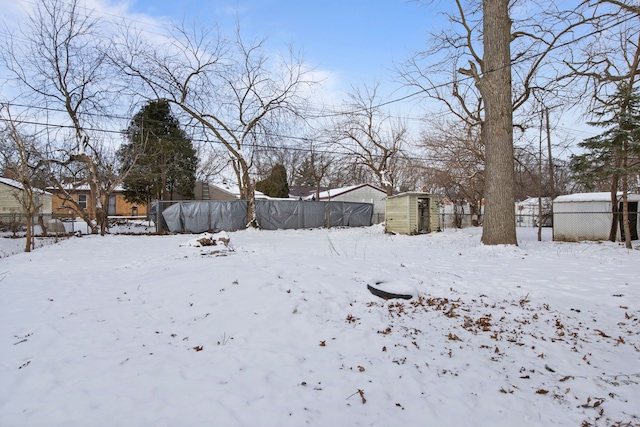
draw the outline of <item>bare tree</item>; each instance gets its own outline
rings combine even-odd
[[[323,182],[329,173],[334,162],[334,157],[327,152],[322,152],[315,149],[313,142],[309,140],[309,149],[308,156],[301,162],[299,166],[294,172],[293,177],[297,185],[312,186],[315,190],[315,198],[319,200],[319,196]]]
[[[44,0],[36,5],[25,28],[18,36],[9,38],[3,48],[3,58],[6,65],[23,89],[23,96],[35,104],[46,106],[53,111],[62,111],[64,116],[59,120],[68,120],[71,124],[67,126],[72,130],[72,148],[51,161],[64,167],[77,163],[81,164],[85,181],[89,188],[95,211],[96,223],[88,210],[73,201],[62,178],[54,182],[95,233],[104,233],[108,225],[106,207],[108,194],[118,182],[104,176],[110,172],[104,169],[99,157],[101,152],[100,141],[93,139],[90,129],[92,119],[105,112],[105,106],[110,103],[110,87],[115,76],[109,74],[105,54],[104,37],[100,27],[103,23],[86,9],[80,6],[79,0]]]
[[[224,40],[217,32],[195,27],[189,28],[183,25],[175,29],[166,44],[155,46],[129,34],[114,57],[125,73],[142,83],[141,91],[151,91],[154,99],[164,99],[177,106],[193,121],[199,124],[212,138],[226,148],[239,185],[240,197],[248,201],[248,219],[250,224],[255,225],[255,192],[252,174],[256,147],[269,144],[280,125],[288,118],[302,115],[309,88],[314,84],[310,70],[306,68],[301,57],[290,50],[289,55],[270,62],[264,40],[250,43],[242,39],[239,28],[233,41]]]
[[[506,0],[489,0],[464,2],[456,0],[455,11],[447,15],[455,27],[453,31],[433,35],[432,49],[413,56],[400,71],[401,78],[408,84],[422,90],[427,96],[443,103],[452,114],[471,125],[481,126],[485,149],[486,164],[485,213],[482,240],[484,244],[516,244],[513,181],[514,155],[513,142],[513,112],[525,109],[534,89],[550,91],[558,73],[553,70],[557,57],[551,58],[553,52],[565,52],[559,46],[575,37],[575,30],[589,20],[580,9],[567,11],[557,10],[555,3],[518,2]],[[422,62],[431,58],[444,58],[424,67]],[[446,75],[449,80],[442,83],[435,79]],[[551,68],[549,73],[540,73],[547,64]],[[521,114],[522,120],[527,121],[527,114]]]
[[[453,201],[462,199],[468,202],[472,210],[472,214],[481,214],[477,210],[484,196],[485,180],[485,150],[478,127],[468,125],[463,122],[455,122],[443,121],[435,123],[436,130],[424,131],[421,138],[421,146],[423,150],[423,158],[428,159],[431,171],[432,181],[444,195]]]
[[[381,108],[382,100],[378,92],[379,84],[377,83],[370,87],[366,85],[361,89],[356,89],[350,94],[346,107],[348,111],[336,118],[330,130],[331,137],[341,149],[347,152],[352,161],[367,168],[376,178],[378,182],[386,191],[389,196],[393,194],[395,175],[395,170],[397,166],[397,159],[407,138],[407,126],[401,119],[395,119]]]
[[[421,191],[427,191],[427,184],[432,181],[426,177],[425,171],[427,162],[416,155],[412,155],[406,151],[397,160],[397,167],[394,176],[394,183],[396,190],[400,192]]]
[[[304,149],[297,147],[265,147],[260,150],[256,150],[256,154],[254,160],[256,175],[259,179],[263,179],[269,176],[274,166],[279,164],[284,166],[288,177],[292,180],[299,166],[304,160],[306,153]]]
[[[2,147],[2,154],[4,158],[5,167],[20,185],[22,190],[17,190],[14,195],[17,200],[24,210],[26,230],[25,252],[30,252],[33,244],[33,219],[43,206],[39,197],[44,191],[35,187],[38,170],[41,166],[41,159],[34,138],[21,133],[15,120],[10,111],[8,106],[4,105],[0,108],[5,126],[2,139],[9,145]],[[40,222],[45,234],[44,222]]]

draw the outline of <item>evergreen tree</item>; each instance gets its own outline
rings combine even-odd
[[[305,159],[300,165],[295,172],[295,181],[296,185],[307,186],[315,187],[317,185],[316,172],[316,168],[311,159]]]
[[[585,149],[585,153],[571,157],[571,167],[578,181],[582,183],[587,189],[593,189],[594,183],[603,182],[608,182],[612,198],[613,219],[610,234],[610,240],[614,241],[617,231],[617,219],[618,209],[616,195],[621,184],[625,199],[628,190],[629,178],[636,176],[640,171],[640,95],[636,89],[623,82],[618,86],[617,90],[603,105],[595,114],[603,119],[589,124],[607,129],[602,134],[589,138],[578,144],[581,148]]]
[[[125,171],[133,163],[133,167],[123,182],[125,200],[134,203],[148,203],[154,199],[164,200],[177,198],[192,199],[194,194],[195,175],[198,160],[191,141],[180,127],[178,121],[171,113],[169,103],[163,100],[149,101],[133,118],[125,133],[129,142],[121,147],[117,154]]]
[[[577,145],[585,150],[584,154],[572,156],[571,161],[571,167],[577,180],[589,190],[593,190],[598,182],[605,180],[613,187],[618,188],[620,178],[624,175],[629,175],[638,172],[638,156],[640,149],[640,95],[637,89],[630,90],[627,84],[623,82],[618,89],[595,114],[603,120],[588,123],[594,126],[607,128],[602,134],[586,139]],[[627,166],[622,167],[626,160]]]
[[[289,195],[289,185],[288,187],[286,168],[281,164],[277,164],[273,167],[269,176],[265,179],[256,183],[256,190],[261,192],[270,197],[283,198],[287,198]]]

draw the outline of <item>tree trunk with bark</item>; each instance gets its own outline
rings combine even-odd
[[[487,245],[506,244],[517,245],[514,202],[514,160],[512,117],[511,65],[510,44],[511,38],[508,0],[483,0],[483,25],[484,37],[483,74],[478,83],[478,87],[483,97],[485,108],[485,118],[482,132],[486,153],[485,209],[482,242]]]

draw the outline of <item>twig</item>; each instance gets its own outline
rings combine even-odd
[[[364,391],[360,389],[356,389],[358,390],[352,394],[345,399],[346,400],[350,399],[352,397],[357,394],[359,394],[361,398],[362,404],[364,404],[366,403],[366,399],[364,396]]]

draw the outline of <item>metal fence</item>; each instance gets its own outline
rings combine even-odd
[[[440,213],[440,229],[465,228],[482,225],[481,224],[482,217],[478,215],[474,214],[456,213]]]
[[[79,233],[86,234],[90,233],[90,229],[84,221],[78,221],[73,215],[45,213],[47,214],[37,214],[32,217],[32,231],[34,235],[51,236]],[[0,232],[11,233],[16,236],[26,232],[27,215],[23,213],[5,213],[0,215]]]
[[[554,234],[554,240],[559,241],[604,240],[608,240],[615,217],[616,241],[624,241],[625,238],[623,222],[624,218],[622,211],[616,214],[609,212],[554,212],[553,218]],[[638,230],[640,229],[640,215],[636,212],[629,212],[629,227],[631,240],[638,240],[639,236]]]
[[[572,241],[591,240],[596,241],[609,239],[614,214],[610,212],[554,212],[556,213],[543,215],[542,220],[542,227],[553,227],[554,241]],[[482,224],[482,217],[471,214],[457,214],[449,213],[440,215],[441,229],[464,228]],[[540,220],[539,215],[516,214],[516,227],[538,227]],[[631,240],[639,240],[640,214],[636,212],[629,212],[629,223]],[[621,212],[615,215],[616,221],[616,241],[624,241],[623,216]]]
[[[277,208],[272,204],[258,204],[256,208],[262,227],[266,229],[316,227],[327,225],[327,212],[331,213],[329,226],[355,226],[370,225],[377,222],[371,212],[366,210],[353,214],[354,205],[363,205],[346,202],[331,202],[330,208],[323,202],[271,201],[281,202]],[[614,215],[609,212],[556,212],[552,215],[543,216],[542,227],[553,227],[554,240],[561,241],[600,240],[608,240]],[[77,233],[87,234],[91,231],[86,223],[70,215],[50,214],[43,214],[32,217],[33,235],[52,236]],[[246,201],[240,207],[240,214],[222,210],[215,215],[211,215],[211,211],[191,210],[190,219],[182,219],[188,231],[202,228],[195,220],[196,212],[204,217],[207,224],[206,228],[212,230],[228,230],[245,228],[246,222]],[[477,226],[482,226],[482,216],[471,214],[440,214],[440,229],[463,228]],[[26,215],[22,213],[0,213],[0,232],[13,234],[17,236],[26,232]],[[516,214],[516,226],[521,227],[538,227],[539,219],[537,215]],[[636,212],[629,212],[631,240],[638,240],[640,227],[640,214]],[[623,214],[619,212],[616,216],[616,240],[624,241]],[[163,202],[164,210],[176,202]],[[160,223],[160,230],[168,230],[166,223]],[[157,223],[157,217],[152,215],[148,218]]]

